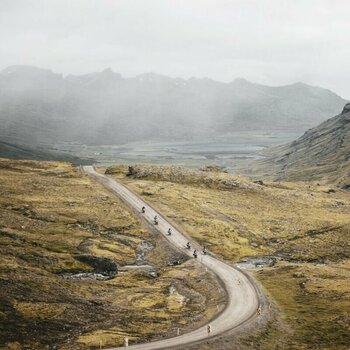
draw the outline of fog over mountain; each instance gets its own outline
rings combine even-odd
[[[0,75],[0,140],[26,144],[50,143],[60,141],[76,141],[88,144],[120,144],[137,140],[163,139],[184,140],[195,138],[229,136],[230,132],[242,130],[288,130],[303,131],[322,122],[340,110],[346,101],[331,91],[301,83],[278,87],[272,87],[256,84],[243,79],[237,79],[228,84],[208,79],[187,79],[175,78],[149,73],[126,79],[109,69],[100,72],[77,76],[71,75],[65,77],[50,71],[28,66],[12,66],[3,70]]]

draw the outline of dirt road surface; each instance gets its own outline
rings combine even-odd
[[[260,305],[259,295],[253,281],[240,271],[209,254],[205,255],[202,254],[202,248],[194,241],[189,239],[183,234],[169,223],[161,214],[157,212],[124,186],[113,179],[96,172],[92,166],[84,166],[83,169],[87,174],[118,194],[119,197],[135,209],[141,213],[141,207],[146,206],[146,212],[142,214],[147,221],[152,224],[155,216],[158,216],[158,225],[155,226],[158,231],[166,237],[170,244],[180,249],[185,253],[192,257],[193,255],[193,249],[197,249],[199,254],[197,259],[198,263],[211,270],[221,281],[227,293],[227,303],[223,311],[210,322],[211,328],[210,335],[208,332],[208,325],[203,326],[196,330],[174,337],[153,342],[133,345],[129,342],[127,349],[134,350],[146,350],[167,349],[185,345],[201,341],[235,329],[237,330],[255,318]],[[126,347],[109,348],[109,350],[117,350],[126,349]],[[186,248],[186,245],[189,240],[192,247],[190,250]],[[168,235],[168,228],[172,229],[172,234]]]

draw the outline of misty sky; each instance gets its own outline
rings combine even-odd
[[[349,42],[350,26],[350,1],[346,0],[0,0],[0,69],[15,64],[26,64],[51,69],[58,73],[79,74],[102,70],[109,67],[127,77],[150,71],[172,76],[189,77],[208,77],[223,81],[230,81],[238,77],[269,85],[282,85],[300,81],[328,88],[350,100],[350,46]]]

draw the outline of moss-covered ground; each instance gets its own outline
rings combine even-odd
[[[168,266],[174,260],[182,257],[180,253],[171,249],[164,240],[146,226],[110,192],[68,164],[30,161],[13,161],[0,159],[0,349],[58,349],[65,350],[98,348],[101,341],[104,347],[123,344],[124,337],[128,336],[131,343],[153,339],[175,334],[178,328],[182,331],[191,329],[204,322],[217,311],[217,307],[223,300],[223,294],[212,292],[219,289],[216,281],[209,273],[202,271],[191,261],[184,260],[180,266]],[[95,268],[77,257],[84,255],[98,259],[105,258],[118,266],[119,271],[116,276],[103,280],[87,277],[71,278],[78,273],[96,273]],[[123,266],[133,264],[145,241],[148,247],[154,247],[145,258],[145,263],[153,266],[153,273],[140,269],[123,271]]]
[[[125,176],[128,168],[116,167],[108,170],[113,175],[163,213],[177,225],[213,252],[232,262],[236,262],[245,257],[273,255],[279,259],[276,265],[255,270],[254,274],[283,313],[280,331],[276,322],[267,333],[263,333],[246,340],[247,348],[258,349],[349,349],[350,337],[350,193],[315,183],[282,183],[278,182],[254,183],[225,174],[206,174],[175,168],[147,167],[141,166],[130,176]],[[278,346],[275,341],[278,337],[282,338]]]

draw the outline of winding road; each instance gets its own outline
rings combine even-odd
[[[174,337],[148,343],[129,345],[128,349],[133,350],[145,350],[166,349],[193,343],[215,336],[234,329],[238,329],[255,319],[260,303],[259,295],[253,281],[240,271],[211,255],[202,255],[200,246],[194,241],[190,240],[192,247],[191,251],[185,248],[189,239],[173,226],[162,216],[123,185],[111,178],[96,172],[92,166],[84,166],[83,169],[87,174],[118,194],[119,197],[139,212],[144,205],[147,211],[143,214],[145,220],[152,224],[155,215],[157,215],[159,223],[156,227],[159,232],[165,236],[169,243],[181,250],[192,257],[193,249],[197,249],[199,253],[198,263],[202,263],[206,267],[216,274],[221,281],[226,290],[227,296],[227,303],[223,311],[214,318],[210,323],[212,330],[210,334],[208,334],[207,324],[191,332]],[[109,348],[110,350],[125,349],[125,347]],[[168,235],[168,228],[172,228],[172,235]]]

